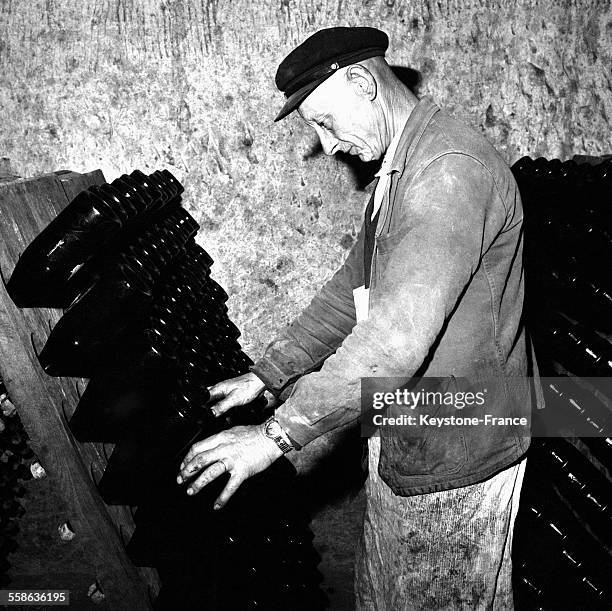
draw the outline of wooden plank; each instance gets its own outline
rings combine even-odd
[[[69,171],[56,172],[55,174],[68,200],[71,201],[78,193],[92,185],[100,185],[106,182],[101,170],[95,170],[85,174]]]
[[[158,581],[155,572],[148,569],[137,569],[127,557],[122,538],[128,539],[134,529],[129,508],[107,508],[101,500],[91,476],[101,477],[107,461],[101,444],[78,444],[71,435],[66,419],[75,409],[79,394],[74,379],[48,377],[40,368],[33,345],[39,349],[43,346],[50,329],[60,317],[62,311],[47,309],[18,309],[1,286],[0,292],[0,373],[17,408],[30,438],[32,447],[67,502],[71,512],[66,518],[73,527],[80,544],[86,545],[91,564],[92,582],[98,580],[106,597],[105,604],[110,609],[142,610],[151,608],[149,592],[157,593]],[[10,275],[19,255],[29,243],[79,191],[91,184],[104,182],[102,172],[79,175],[74,173],[50,174],[35,179],[21,180],[0,184],[0,267],[6,279]],[[80,390],[85,387],[80,380]]]

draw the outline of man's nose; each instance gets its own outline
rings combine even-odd
[[[322,131],[319,134],[320,141],[324,152],[327,155],[331,155],[335,154],[339,142],[337,139]]]

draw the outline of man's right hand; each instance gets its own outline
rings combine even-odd
[[[235,407],[245,405],[253,401],[262,394],[266,387],[262,380],[250,371],[249,373],[217,383],[209,388],[212,413],[217,417]]]

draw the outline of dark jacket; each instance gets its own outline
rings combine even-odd
[[[360,417],[360,379],[373,376],[466,376],[472,379],[498,375],[504,380],[488,414],[529,416],[532,400],[543,403],[538,376],[531,382],[523,314],[523,213],[517,185],[506,163],[482,136],[440,110],[427,96],[415,106],[406,124],[393,161],[391,178],[379,214],[370,280],[369,318],[356,324],[353,289],[364,284],[363,228],[345,262],[296,320],[267,347],[265,355],[251,368],[277,396],[287,401],[277,409],[277,419],[293,439],[303,445],[326,432]],[[418,494],[463,486],[481,481],[521,457],[529,446],[529,438],[498,430],[484,435],[481,426],[448,435],[431,435],[424,441],[388,435],[382,438],[379,474],[398,495]]]

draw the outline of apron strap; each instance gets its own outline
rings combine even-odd
[[[377,178],[369,201],[365,211],[364,226],[365,224],[364,249],[364,284],[365,288],[369,288],[370,281],[371,267],[375,241],[375,234],[379,216],[380,208],[372,220],[371,217],[374,207],[374,200],[379,179]]]

